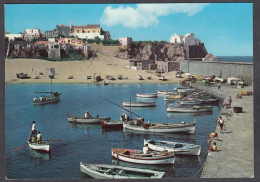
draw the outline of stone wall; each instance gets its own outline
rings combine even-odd
[[[246,84],[251,85],[253,84],[253,63],[245,63],[215,62],[206,62],[190,60],[184,60],[180,62],[180,68],[183,72],[197,75],[208,76],[213,76],[211,75],[219,76],[223,78],[233,77],[242,79],[244,80]]]

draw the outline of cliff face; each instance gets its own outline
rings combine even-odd
[[[207,53],[206,49],[203,44],[194,46],[189,46],[181,44],[160,43],[150,42],[148,43],[133,43],[129,45],[127,49],[123,50],[123,49],[115,53],[114,55],[119,58],[126,59],[148,60],[161,61],[178,61],[182,60],[187,57],[194,58],[201,58],[206,57]]]

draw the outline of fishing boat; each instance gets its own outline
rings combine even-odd
[[[27,143],[30,148],[34,150],[47,152],[48,154],[50,151],[50,143],[52,142],[45,140],[43,140],[41,144],[39,144],[36,142],[31,142],[28,140],[27,139]]]
[[[164,98],[164,100],[165,102],[179,100],[181,98],[183,98],[183,96],[179,95],[171,95]]]
[[[203,104],[203,101],[201,100],[183,100],[179,101],[176,101],[177,104],[178,102],[181,106],[188,105],[198,105]]]
[[[92,117],[88,118],[84,117],[75,117],[69,116],[68,112],[67,114],[67,118],[68,122],[75,123],[90,124],[100,124],[102,120],[103,122],[104,120],[106,121],[112,119],[109,117]]]
[[[172,91],[165,91],[159,90],[157,91],[158,95],[172,95],[176,92]]]
[[[156,179],[161,178],[164,176],[165,172],[161,172],[147,169],[143,169],[130,167],[126,167],[113,165],[99,164],[87,164],[80,162],[80,171],[88,175],[93,178],[98,179],[147,179]]]
[[[123,107],[155,107],[156,106],[156,102],[152,101],[151,102],[147,102],[143,101],[144,102],[140,102],[134,101],[136,102],[124,102],[122,103]]]
[[[176,124],[170,123],[172,124],[164,123],[155,123],[149,124],[147,123],[140,126],[136,126],[134,125],[130,122],[124,122],[123,125],[123,129],[125,130],[129,130],[142,132],[149,133],[194,133],[195,129],[195,122],[193,123],[182,123],[184,122],[178,123],[174,123]]]
[[[180,92],[185,93],[189,93],[194,91],[194,89],[192,89],[184,87],[177,87],[179,88],[174,88],[174,90]]]
[[[140,75],[137,76],[138,80],[143,80],[143,77]]]
[[[15,75],[18,77],[16,78],[24,79],[28,79],[32,77],[28,76],[28,74],[20,73],[19,73]]]
[[[169,141],[151,140],[145,140],[144,138],[144,145],[147,144],[148,144],[148,148],[152,149],[151,150],[163,152],[163,151],[174,152],[174,154],[179,155],[200,155],[201,147],[200,145],[191,144],[185,143],[173,142]]]
[[[101,121],[101,126],[102,128],[117,129],[123,129],[123,121]]]
[[[157,93],[143,93],[145,94],[140,93],[136,93],[136,97],[145,98],[157,98]]]
[[[204,112],[208,112],[212,111],[213,107],[211,106],[195,106],[191,107],[179,106],[171,106],[167,107],[167,112],[171,112],[186,113],[195,113]]]
[[[152,151],[148,154],[143,154],[141,150],[129,149],[112,148],[111,150],[112,158],[115,159],[124,161],[132,163],[143,164],[155,165],[162,164],[169,164],[173,165],[174,163],[174,153],[172,152],[156,152]]]
[[[208,104],[215,103],[219,100],[216,98],[204,98],[200,100],[205,104]]]

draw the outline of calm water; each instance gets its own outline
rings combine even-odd
[[[222,62],[242,62],[249,63],[253,63],[253,56],[217,56],[220,60]]]
[[[142,149],[143,145],[143,139],[175,140],[176,141],[194,143],[202,145],[201,155],[197,157],[192,156],[188,157],[176,157],[175,166],[134,166],[139,167],[149,168],[166,171],[166,176],[171,178],[192,177],[201,167],[205,160],[204,155],[209,147],[206,141],[209,137],[209,133],[215,130],[217,117],[219,112],[218,106],[214,106],[214,110],[213,114],[207,115],[201,115],[196,117],[196,127],[195,134],[149,134],[135,133],[120,131],[102,130],[99,125],[71,124],[66,120],[66,113],[76,116],[83,116],[87,109],[92,115],[109,116],[114,120],[118,120],[123,110],[120,108],[104,100],[106,98],[120,105],[122,100],[136,100],[135,94],[138,92],[147,93],[153,93],[159,90],[170,90],[180,85],[174,84],[117,84],[108,86],[89,84],[55,84],[52,90],[62,92],[61,97],[62,101],[56,104],[40,106],[34,106],[31,101],[35,95],[33,92],[38,91],[50,91],[50,84],[7,84],[5,88],[6,90],[6,119],[5,123],[6,139],[6,176],[11,179],[58,178],[83,178],[85,175],[80,174],[79,165],[80,160],[86,163],[95,163],[112,164],[111,153],[111,148],[117,148]],[[162,96],[151,100],[155,100],[157,105],[156,108],[144,109],[131,109],[134,113],[145,116],[146,119],[151,117],[151,122],[178,123],[181,121],[189,122],[193,122],[193,115],[167,114],[166,107]],[[44,139],[49,139],[54,140],[61,139],[62,141],[51,143],[51,154],[40,153],[32,150],[27,146],[15,152],[13,150],[25,144],[30,133],[32,120],[36,120],[36,129],[41,131]],[[121,162],[120,165],[132,166],[134,164],[124,163]]]

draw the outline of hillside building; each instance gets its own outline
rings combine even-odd
[[[119,37],[119,41],[120,45],[125,46],[130,45],[132,42],[132,38],[130,37],[121,37],[120,39]]]
[[[23,39],[27,41],[32,41],[34,39],[39,39],[41,35],[40,30],[41,29],[30,28],[29,29],[25,29]]]
[[[170,43],[179,43],[187,45],[198,45],[202,42],[199,39],[195,38],[193,33],[191,33],[184,35],[178,35],[176,32],[175,34],[171,36],[170,41]]]
[[[6,37],[10,40],[8,41],[12,40],[15,40],[15,38],[23,38],[23,34],[12,34],[6,33],[5,36]]]
[[[48,39],[49,38],[53,38],[57,37],[61,35],[65,37],[68,36],[70,36],[70,27],[68,26],[66,26],[63,24],[59,25],[56,25],[56,29],[51,30],[47,31],[45,31],[45,34],[44,32],[46,38]]]

